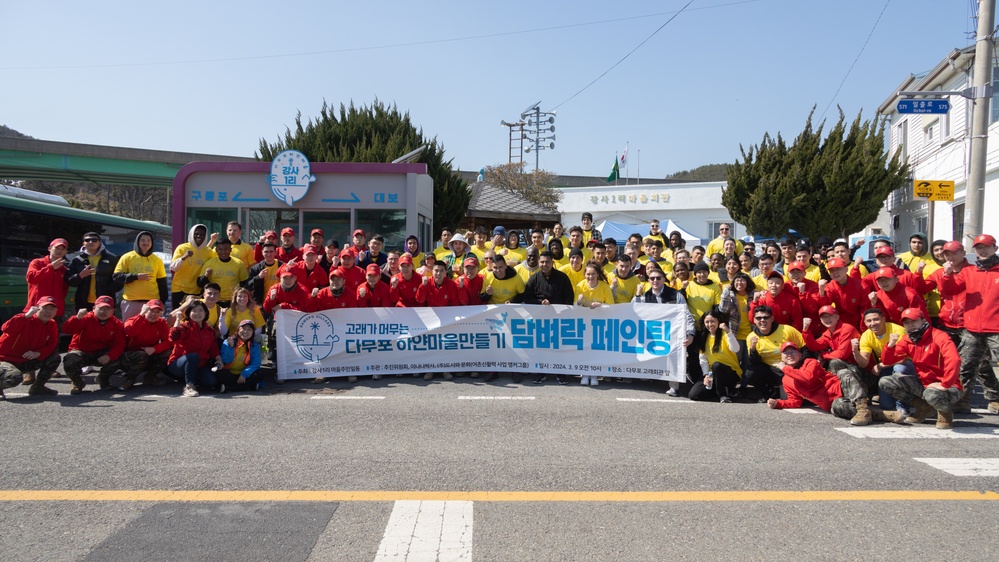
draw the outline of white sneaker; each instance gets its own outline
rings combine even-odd
[[[199,393],[198,392],[193,385],[187,384],[185,387],[182,394],[182,397],[198,397]]]
[[[666,391],[666,395],[669,396],[674,397],[678,396],[676,389],[675,389],[671,387]]]
[[[590,377],[586,376],[582,376],[581,379],[580,384],[583,385],[588,385]]]
[[[592,386],[597,386],[599,383],[598,377],[594,376],[591,376],[590,379],[589,385]]]

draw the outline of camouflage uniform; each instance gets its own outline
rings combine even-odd
[[[999,349],[999,334],[978,334],[962,329],[956,343],[961,360],[961,366],[959,377],[965,389],[963,399],[967,400],[971,399],[976,379],[980,379],[984,390],[984,395],[987,401],[999,401],[999,383],[992,366],[991,350]]]
[[[942,390],[929,388],[925,388],[918,376],[895,373],[894,374],[882,377],[878,383],[879,388],[887,392],[898,401],[909,403],[916,399],[924,400],[937,411],[949,412],[952,408],[962,397],[962,392],[956,386]]]
[[[82,368],[89,365],[99,366],[98,358],[107,354],[109,350],[105,349],[95,352],[89,353],[79,350],[74,350],[67,353],[63,359],[64,368],[66,375],[72,382],[75,387],[82,389],[85,385],[82,376]],[[96,378],[98,383],[102,389],[106,389],[110,387],[110,377],[119,369],[120,363],[120,358],[117,360],[113,360],[102,366]]]
[[[869,398],[868,388],[874,385],[874,378],[868,371],[861,369],[857,366],[838,360],[832,360],[829,367],[840,367],[835,373],[839,380],[842,393],[842,397],[834,400],[831,406],[831,411],[835,416],[845,419],[851,419],[857,414],[856,401]]]
[[[161,353],[156,353],[149,355],[141,349],[124,352],[119,358],[118,361],[120,368],[124,371],[127,380],[134,383],[140,373],[145,372],[144,383],[151,383],[157,374],[165,372],[170,352],[169,349]]]
[[[25,360],[20,366],[4,361],[0,361],[0,396],[3,389],[11,388],[21,384],[24,378],[23,373],[39,370],[31,387],[42,387],[54,375],[60,364],[61,358],[59,352],[54,352],[48,357],[44,359]]]

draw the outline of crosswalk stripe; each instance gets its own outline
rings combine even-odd
[[[311,396],[310,399],[317,400],[380,400],[385,399],[385,396],[347,396],[325,395],[318,395],[316,396]]]
[[[680,399],[648,398],[623,398],[619,397],[615,400],[625,402],[661,402],[681,404],[693,404],[697,403],[696,401]]]
[[[430,562],[471,561],[472,551],[473,501],[424,501],[402,500],[395,502],[374,562]]]
[[[459,396],[458,399],[461,400],[535,400],[535,397],[531,396]]]
[[[789,413],[798,414],[815,414],[822,413],[822,410],[815,408],[788,408],[782,410]]]
[[[988,439],[999,438],[999,428],[988,426],[980,426],[956,427],[951,430],[940,430],[930,425],[920,426],[878,425],[874,426],[839,428],[835,429],[857,438],[904,439]]]
[[[999,458],[914,458],[914,460],[925,463],[933,467],[955,476],[979,476],[994,477],[999,476]]]

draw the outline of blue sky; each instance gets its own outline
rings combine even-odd
[[[0,123],[40,139],[169,150],[251,156],[262,137],[274,141],[301,111],[304,118],[317,116],[322,104],[394,102],[429,136],[436,136],[456,166],[468,171],[507,161],[507,132],[499,120],[516,121],[521,110],[539,100],[544,111],[558,106],[555,149],[541,152],[540,167],[564,175],[608,175],[616,152],[630,144],[630,174],[644,177],[658,177],[707,163],[732,162],[740,158],[739,145],[757,144],[765,132],[796,136],[813,105],[832,122],[839,104],[851,119],[860,110],[868,118],[909,73],[919,74],[935,66],[951,49],[970,45],[972,0],[891,0],[865,47],[885,0],[696,0],[638,50],[578,96],[573,96],[652,34],[689,1],[549,2],[510,0],[503,2],[406,2],[238,1],[152,3],[113,1],[91,3],[39,0],[0,4],[4,48],[0,63]]]

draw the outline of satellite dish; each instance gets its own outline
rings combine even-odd
[[[539,101],[529,106],[521,113],[521,117],[526,117],[527,114],[530,113],[534,112],[538,107],[540,105],[541,101],[539,99]]]

